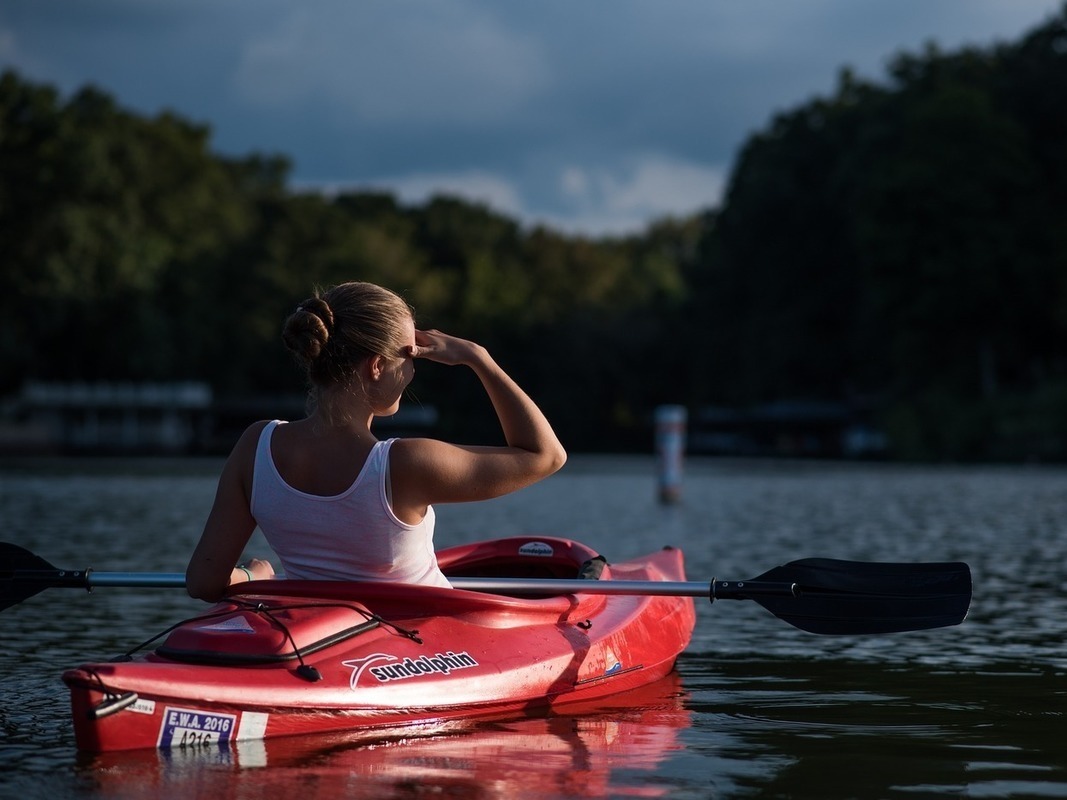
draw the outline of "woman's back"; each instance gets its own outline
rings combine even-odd
[[[305,580],[383,580],[444,586],[450,585],[438,568],[433,546],[434,516],[432,507],[416,525],[400,521],[392,511],[388,496],[388,464],[392,440],[373,443],[355,477],[347,481],[309,481],[302,473],[295,481],[286,477],[295,475],[292,456],[299,448],[272,445],[272,440],[282,438],[288,426],[275,420],[265,425],[260,434],[254,462],[250,504],[251,512],[268,543],[280,559],[287,578]],[[290,462],[285,475],[279,467],[278,462]]]

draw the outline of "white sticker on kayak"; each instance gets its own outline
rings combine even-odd
[[[550,557],[554,555],[554,550],[549,544],[542,542],[528,542],[519,548],[519,555],[527,556]]]
[[[237,739],[242,741],[247,740],[263,740],[269,718],[267,713],[244,711],[241,716]]]
[[[155,713],[156,704],[154,700],[148,699],[139,699],[127,708],[128,710],[133,712],[151,715]]]
[[[198,630],[210,630],[230,632],[238,632],[255,633],[254,629],[243,615],[241,616],[231,617],[221,621],[208,625],[198,626]]]
[[[162,749],[215,746],[224,747],[229,743],[236,727],[236,716],[231,714],[219,714],[180,708],[165,707],[157,746]]]
[[[604,651],[605,667],[605,675],[610,675],[622,669],[621,662],[611,648],[606,646]]]

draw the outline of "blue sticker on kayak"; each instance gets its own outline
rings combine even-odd
[[[166,707],[164,713],[157,746],[162,749],[177,748],[226,747],[230,741],[236,729],[236,715],[211,713],[187,709]]]

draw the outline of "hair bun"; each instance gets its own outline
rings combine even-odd
[[[313,297],[304,301],[298,306],[298,310],[319,318],[325,328],[328,335],[332,335],[334,326],[334,316],[332,310],[329,305],[324,299],[317,297]]]
[[[286,321],[283,330],[283,340],[288,348],[300,359],[307,364],[314,362],[326,347],[334,328],[334,315],[328,303],[319,297],[312,297],[302,302]]]

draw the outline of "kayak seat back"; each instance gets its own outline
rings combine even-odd
[[[589,546],[567,539],[554,537],[514,537],[503,539],[476,543],[448,548],[438,553],[438,563],[447,577],[532,578],[561,579],[610,579],[610,571],[605,559]]]

